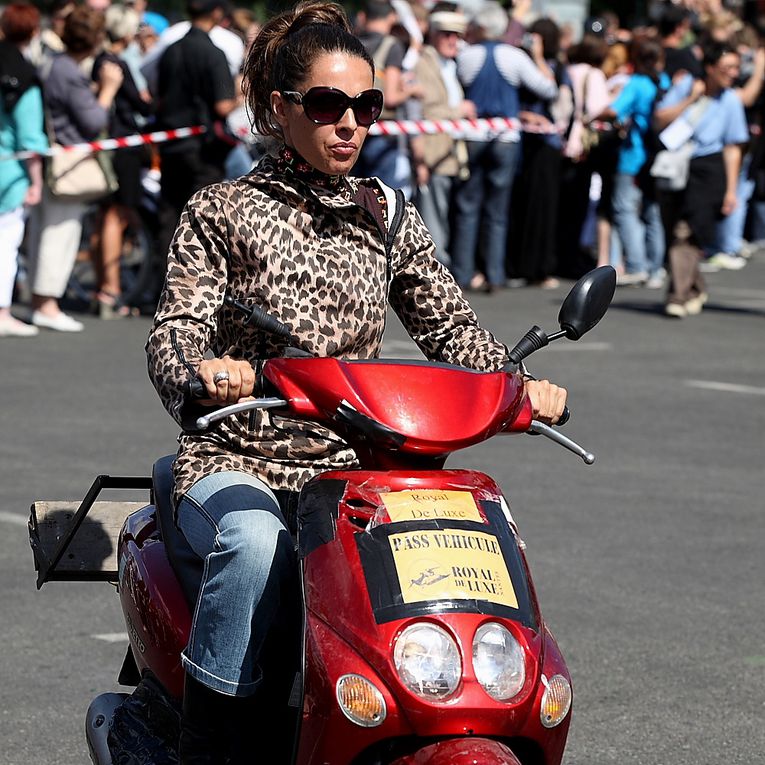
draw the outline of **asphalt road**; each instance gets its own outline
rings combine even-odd
[[[543,611],[569,663],[575,686],[573,720],[565,764],[654,763],[705,765],[763,762],[765,747],[765,505],[763,489],[765,410],[765,256],[756,257],[743,271],[710,275],[711,302],[701,316],[681,321],[666,319],[658,312],[659,293],[621,288],[605,320],[579,343],[560,343],[534,356],[530,367],[569,387],[573,417],[565,431],[598,455],[592,468],[544,439],[522,436],[496,440],[453,456],[448,464],[480,468],[500,481],[520,526]],[[175,449],[176,427],[161,407],[147,379],[142,348],[149,325],[147,318],[105,323],[86,316],[86,332],[72,337],[48,332],[32,340],[0,340],[1,425],[0,460],[0,765],[82,765],[89,762],[83,732],[85,711],[93,695],[114,689],[126,642],[117,597],[109,584],[52,583],[37,591],[25,524],[30,503],[36,499],[81,499],[96,474],[147,475],[154,459]],[[552,330],[566,286],[555,291],[515,290],[473,299],[482,321],[511,343],[534,322]],[[387,356],[417,355],[395,320],[387,334]]]

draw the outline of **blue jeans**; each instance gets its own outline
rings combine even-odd
[[[495,140],[471,142],[467,143],[470,177],[457,186],[454,199],[455,215],[451,253],[451,269],[456,281],[463,287],[468,285],[474,273],[476,252],[479,242],[479,232],[482,228],[482,248],[487,280],[492,286],[504,286],[506,278],[505,267],[510,199],[520,154],[520,142],[512,143]]]
[[[294,544],[275,496],[265,483],[250,474],[230,471],[208,475],[200,480],[180,499],[177,510],[177,525],[192,548],[204,562],[202,584],[193,619],[189,642],[182,655],[183,668],[194,678],[216,691],[233,696],[247,696],[255,692],[263,674],[257,659],[271,625],[275,622],[285,590],[293,580],[297,565]]]
[[[415,196],[414,203],[433,239],[435,246],[435,256],[442,263],[448,266],[451,261],[448,249],[449,243],[450,221],[450,209],[455,177],[432,174],[428,186],[419,189]]]
[[[613,196],[613,219],[623,246],[626,272],[655,274],[664,266],[665,250],[665,238],[658,204],[652,200],[645,200],[644,195],[634,176],[618,173],[615,177]]]
[[[747,216],[749,201],[754,191],[755,185],[754,180],[749,178],[749,170],[751,163],[751,154],[744,155],[737,185],[737,205],[731,214],[722,218],[718,224],[717,233],[717,251],[733,254],[739,253],[743,243],[743,235]]]

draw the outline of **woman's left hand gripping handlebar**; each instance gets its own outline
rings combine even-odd
[[[546,380],[527,380],[525,384],[525,391],[531,403],[534,419],[546,424],[553,425],[557,423],[563,414],[567,399],[567,390]]]
[[[236,403],[244,399],[251,398],[255,388],[256,378],[255,372],[251,364],[246,361],[234,359],[227,355],[222,358],[215,358],[202,361],[197,371],[197,377],[202,381],[209,398],[200,400],[200,404],[212,406],[224,406]]]

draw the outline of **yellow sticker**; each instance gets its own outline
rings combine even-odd
[[[438,530],[415,530],[390,535],[389,540],[404,603],[438,600],[483,600],[517,609],[518,601],[497,537],[489,533],[456,529]]]
[[[380,493],[380,495],[392,522],[419,520],[459,520],[483,522],[472,494],[466,491],[453,491],[425,489],[421,490]]]

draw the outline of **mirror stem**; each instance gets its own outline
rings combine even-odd
[[[560,330],[548,335],[548,341],[551,342],[555,340],[563,338],[567,336],[566,330]]]

